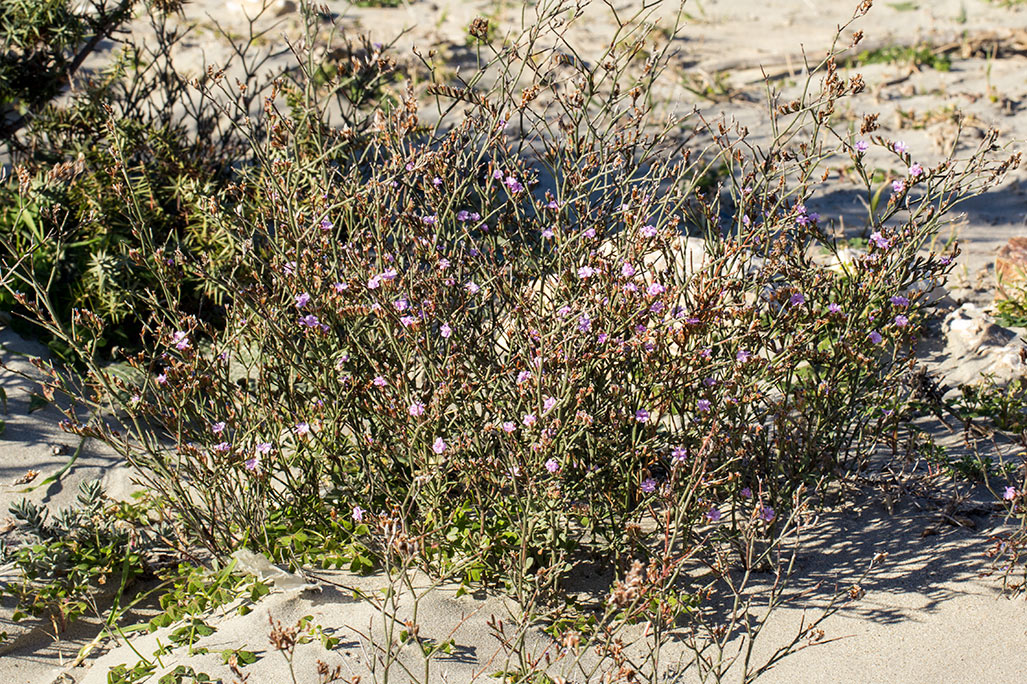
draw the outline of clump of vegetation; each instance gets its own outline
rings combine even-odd
[[[925,67],[940,71],[951,71],[951,58],[949,54],[942,52],[937,52],[929,45],[906,46],[902,45],[889,45],[869,50],[863,51],[849,61],[849,66],[856,66],[879,64],[895,64],[908,65],[915,68]]]
[[[0,588],[0,592],[18,599],[18,608],[14,614],[15,620],[30,616],[45,617],[61,632],[69,623],[96,606],[95,601],[97,594],[106,590],[120,595],[133,581],[148,573],[147,551],[157,545],[160,532],[139,519],[140,509],[106,500],[98,481],[81,485],[77,507],[65,509],[50,517],[45,509],[25,500],[11,508],[11,512],[30,541],[11,549],[0,541],[0,564],[11,562],[19,571],[20,579]]]
[[[912,171],[875,215],[871,251],[845,275],[815,264],[807,254],[833,245],[805,204],[811,195],[809,164],[784,155],[782,145],[813,144],[829,133],[822,113],[863,83],[841,80],[832,56],[817,71],[821,89],[808,99],[776,104],[771,116],[792,131],[757,156],[741,154],[746,134],[691,122],[713,142],[705,155],[679,154],[673,128],[653,129],[645,94],[661,72],[662,52],[636,61],[643,34],[620,36],[601,61],[565,60],[557,50],[525,63],[521,82],[484,80],[521,59],[516,44],[488,47],[494,54],[469,83],[431,83],[427,91],[442,104],[437,123],[423,126],[413,92],[388,110],[363,101],[343,111],[347,129],[335,129],[325,105],[339,90],[313,86],[307,70],[275,85],[261,117],[248,124],[249,163],[230,185],[205,201],[204,220],[225,242],[222,252],[169,249],[134,201],[116,216],[140,237],[134,259],[153,286],[132,290],[145,334],[141,351],[123,358],[136,374],[128,380],[91,360],[110,326],[102,315],[81,308],[69,327],[40,276],[21,268],[24,307],[86,365],[80,389],[54,368],[52,384],[94,406],[97,418],[68,428],[117,446],[209,549],[220,554],[243,542],[276,554],[283,521],[352,543],[356,528],[338,525],[336,513],[403,531],[376,552],[381,559],[400,537],[415,545],[430,568],[441,570],[468,549],[489,549],[477,575],[541,580],[554,587],[585,549],[622,564],[647,546],[646,538],[624,534],[664,507],[674,511],[675,536],[725,517],[728,538],[750,508],[763,516],[769,534],[798,492],[861,465],[887,388],[907,367],[919,309],[912,283],[944,277],[951,257],[920,254],[944,213],[1009,167],[985,157],[993,137],[964,162],[925,169],[880,137]],[[197,314],[188,292],[195,288],[224,295],[224,314],[215,321]],[[111,170],[125,189],[141,187],[123,147],[113,144]],[[63,209],[44,231],[53,250],[77,237],[65,227]],[[718,191],[698,190],[711,168],[729,169]],[[843,138],[838,147],[861,167],[863,143]],[[226,94],[216,77],[201,91],[209,103]],[[520,47],[540,47],[540,27],[520,36]],[[540,23],[567,10],[558,3],[540,9]],[[506,131],[511,121],[520,122],[514,145]]]
[[[620,27],[600,58],[584,59],[554,26],[582,16],[570,2],[539,2],[530,26],[498,43],[485,19],[471,24],[480,59],[476,69],[393,94],[394,59],[370,42],[319,40],[321,16],[305,7],[308,35],[295,69],[266,80],[247,67],[243,89],[218,70],[192,85],[115,68],[106,81],[24,132],[37,152],[21,160],[0,240],[10,262],[3,284],[25,317],[49,335],[68,362],[39,360],[47,392],[72,398],[63,428],[110,445],[130,462],[178,531],[176,549],[224,558],[243,545],[286,565],[382,569],[390,582],[413,593],[412,574],[502,588],[519,600],[526,621],[557,618],[570,603],[575,570],[595,561],[615,569],[612,583],[593,611],[566,611],[553,633],[578,668],[586,645],[600,649],[592,674],[629,669],[616,630],[643,624],[654,648],[645,666],[655,673],[660,642],[687,620],[697,667],[719,678],[735,659],[706,660],[709,646],[722,655],[743,624],[751,647],[747,587],[755,570],[788,571],[786,546],[831,483],[864,469],[901,398],[894,391],[909,376],[926,284],[946,278],[954,253],[934,250],[936,229],[958,203],[995,185],[1019,158],[997,158],[994,131],[968,154],[930,167],[918,163],[904,144],[879,136],[874,115],[853,132],[832,129],[832,112],[865,83],[839,74],[837,45],[792,101],[768,85],[771,140],[755,145],[746,129],[701,117],[664,118],[650,96],[669,58],[669,45],[651,47],[646,10]],[[838,271],[814,257],[840,248],[810,204],[831,156],[849,158],[868,205],[866,250]],[[421,639],[413,626],[394,634],[401,590],[377,595],[387,635],[379,656],[393,664],[397,648],[417,648],[428,663],[446,644]],[[885,186],[863,162],[872,145],[909,170]],[[718,590],[741,605],[728,628],[711,619],[705,603]],[[540,662],[511,653],[503,676],[532,682]],[[764,666],[743,661],[748,682],[814,633],[815,622]],[[192,644],[203,619],[184,610],[180,644]],[[104,557],[135,567],[140,560],[107,543]],[[160,74],[173,73],[165,43],[150,60]],[[294,633],[277,625],[279,649],[291,659]],[[155,89],[139,100],[124,93],[138,77]],[[133,344],[110,349],[129,321]],[[145,662],[119,677],[150,676]],[[97,273],[78,290],[76,276]]]
[[[997,311],[996,318],[1002,325],[1010,327],[1027,327],[1027,290],[1017,286],[1009,296],[995,300],[995,307]]]
[[[30,121],[35,113],[66,87],[86,58],[97,48],[98,44],[128,19],[137,0],[88,0],[84,3],[67,0],[11,0],[0,6],[0,104],[0,140],[8,144],[12,135]]]

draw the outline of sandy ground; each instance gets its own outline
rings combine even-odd
[[[825,517],[800,558],[794,590],[811,593],[773,616],[757,651],[765,654],[788,638],[806,611],[815,611],[832,588],[849,586],[874,554],[887,551],[889,560],[863,585],[867,596],[825,621],[826,638],[845,637],[791,657],[760,681],[817,683],[1021,681],[1027,669],[1027,601],[1001,598],[996,578],[978,578],[990,534],[1003,524],[979,494],[963,505],[974,529],[939,524],[936,503],[912,495],[896,498],[874,496]],[[855,27],[866,32],[866,46],[964,43],[968,54],[954,53],[950,72],[883,64],[861,67],[869,92],[852,102],[853,116],[880,110],[885,135],[906,141],[916,158],[927,164],[939,158],[952,133],[952,108],[969,115],[968,142],[993,125],[1010,143],[1027,139],[1027,5],[1009,8],[980,0],[936,0],[932,2],[881,2]],[[671,105],[684,112],[697,105],[709,113],[724,112],[757,131],[762,120],[760,65],[787,87],[802,76],[803,51],[815,55],[827,48],[836,26],[846,21],[856,3],[801,0],[707,0],[686,5],[687,17],[677,40],[669,87]],[[162,658],[161,673],[181,663],[233,682],[218,652],[227,648],[248,648],[261,658],[245,670],[253,683],[290,681],[288,664],[268,643],[268,615],[287,624],[306,614],[342,641],[330,654],[316,643],[299,647],[295,662],[300,681],[315,681],[312,671],[317,658],[342,666],[344,676],[359,673],[367,656],[361,635],[375,612],[324,580],[319,591],[276,591],[243,617],[230,610],[208,618],[218,631],[196,643],[211,652],[190,658],[174,655]],[[57,429],[58,412],[51,408],[28,413],[32,383],[9,371],[0,371],[0,384],[7,393],[6,431],[0,437],[0,531],[9,505],[24,496],[54,508],[70,504],[80,482],[112,475],[123,487],[126,478],[113,455],[89,444],[59,480],[28,490],[66,466],[79,441]],[[148,655],[167,633],[133,638],[132,645],[110,643],[78,668],[66,668],[78,649],[98,632],[88,619],[54,643],[46,625],[10,624],[10,602],[0,604],[0,631],[10,635],[0,646],[0,677],[11,683],[107,682],[107,667],[139,660],[131,648]],[[477,15],[493,16],[502,29],[519,24],[519,2],[410,2],[394,9],[355,8],[336,1],[326,2],[349,31],[367,31],[384,42],[406,29],[397,46],[438,50],[457,59],[465,50],[466,25]],[[964,246],[948,307],[967,301],[988,304],[991,294],[990,266],[996,249],[1011,236],[1025,234],[1027,173],[1018,169],[1002,187],[964,205],[965,216],[952,227]],[[427,599],[425,623],[432,636],[443,636],[477,610],[455,633],[456,653],[439,661],[430,681],[469,681],[498,649],[484,622],[489,614],[504,612],[501,599],[456,598],[444,591]],[[212,28],[215,20],[236,34],[245,32],[244,1],[197,0],[185,6],[187,21],[196,26],[177,54],[183,68],[197,70],[227,58],[228,48]],[[835,179],[813,207],[840,227],[856,224],[862,198]],[[613,30],[610,9],[598,3],[573,36],[585,52],[598,50]],[[32,371],[23,354],[45,351],[4,328],[0,332],[3,362],[18,371]],[[298,28],[297,14],[286,12],[276,19],[260,18],[268,48],[277,52]],[[730,97],[704,98],[680,86],[718,80],[718,73]],[[624,13],[641,3],[613,3]],[[359,581],[334,574],[328,581]],[[31,482],[15,484],[37,470]]]

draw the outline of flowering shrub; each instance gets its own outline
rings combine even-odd
[[[649,97],[668,53],[641,51],[650,34],[641,22],[627,22],[601,57],[586,60],[547,27],[571,10],[560,2],[539,5],[536,23],[494,50],[473,75],[392,101],[344,108],[345,126],[336,126],[333,83],[305,67],[267,97],[262,118],[238,122],[250,144],[250,163],[207,203],[208,219],[227,244],[218,256],[167,248],[137,214],[123,213],[141,239],[132,262],[145,269],[152,285],[134,295],[142,306],[143,348],[113,369],[91,360],[108,325],[92,311],[77,308],[66,325],[37,273],[18,271],[29,291],[16,296],[38,321],[86,361],[81,380],[52,367],[50,385],[97,409],[89,421],[70,413],[67,429],[111,443],[133,463],[197,541],[220,553],[242,543],[300,560],[311,546],[339,550],[359,568],[375,558],[414,557],[439,572],[473,556],[466,578],[495,577],[555,586],[575,561],[591,554],[627,563],[659,546],[690,548],[711,525],[727,541],[754,530],[770,540],[800,494],[863,464],[910,357],[926,286],[945,277],[954,254],[926,251],[939,224],[957,203],[994,183],[1014,160],[992,160],[993,134],[968,156],[931,167],[917,163],[903,143],[875,136],[875,117],[866,116],[857,135],[838,131],[831,118],[838,100],[863,89],[860,77],[842,78],[833,53],[810,75],[810,87],[794,102],[771,96],[771,139],[755,145],[748,131],[703,118],[663,118]],[[812,257],[837,248],[827,221],[807,208],[826,159],[849,158],[868,193],[869,252],[839,270]],[[870,146],[887,150],[908,173],[880,191],[863,162]],[[185,282],[224,294],[223,317],[193,316]],[[369,45],[354,64],[383,69],[390,58]],[[203,96],[230,110],[215,78]],[[710,171],[726,168],[725,181],[710,187]],[[124,164],[119,147],[110,148],[115,169]],[[66,240],[55,220],[49,240]]]

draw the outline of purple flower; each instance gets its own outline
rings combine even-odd
[[[244,462],[244,467],[249,471],[254,471],[258,470],[260,465],[261,459],[259,454],[255,454],[249,458]]]
[[[628,262],[624,262],[621,268],[621,273],[622,277],[627,278],[631,278],[636,274],[636,270],[634,266]]]
[[[354,522],[362,522],[364,514],[367,512],[358,505],[353,506],[351,515]]]
[[[294,428],[294,432],[299,436],[304,436],[310,433],[310,425],[306,422],[299,422]]]
[[[546,206],[546,207],[551,210],[556,210],[560,209],[558,204],[555,200],[550,200]]]
[[[657,236],[657,231],[656,227],[650,224],[645,224],[640,230],[640,234],[645,238],[651,238]]]
[[[544,463],[546,470],[550,473],[556,473],[560,469],[560,465],[554,458],[550,458]]]
[[[792,294],[790,298],[789,303],[793,306],[801,305],[806,302],[804,295],[801,293],[797,292]]]
[[[577,273],[579,279],[587,279],[595,275],[596,271],[593,267],[586,265],[578,268]]]
[[[172,343],[177,350],[183,351],[189,348],[191,344],[187,333],[183,331],[176,331],[172,337]]]
[[[881,343],[883,339],[880,333],[876,331],[874,331],[869,334],[869,338],[872,343],[876,345]]]
[[[894,193],[899,193],[903,192],[906,188],[905,182],[901,180],[895,180],[892,184],[892,189]]]
[[[649,419],[650,415],[648,411],[644,409],[640,409],[635,412],[635,420],[640,423],[646,423]]]
[[[156,376],[156,381],[159,385],[163,385],[167,383],[167,378],[166,373],[163,373],[163,372]]]
[[[908,152],[908,147],[904,141],[898,141],[893,144],[893,150],[900,154],[904,154]]]
[[[218,422],[211,425],[211,432],[214,434],[219,434],[223,432],[226,426],[225,422]]]
[[[763,506],[760,511],[759,515],[760,519],[766,522],[771,522],[776,518],[776,514],[773,508],[769,506]]]
[[[313,314],[309,314],[304,316],[299,319],[299,324],[311,328],[318,327],[320,322],[317,316]]]
[[[550,396],[544,397],[543,406],[543,412],[548,413],[552,408],[556,406],[557,400]]]
[[[386,386],[387,382],[385,378],[379,375],[374,378],[372,382],[375,386],[380,387]]]
[[[900,314],[895,316],[894,321],[895,325],[899,327],[906,327],[909,322],[908,317]]]
[[[1015,488],[1011,486],[1006,486],[1003,495],[1003,499],[1008,501],[1014,499],[1018,496],[1018,492]]]
[[[273,447],[272,443],[263,442],[259,443],[255,446],[255,453],[259,455],[267,455],[272,451]]]
[[[747,499],[752,498],[752,492],[750,487],[746,487],[739,491],[742,497]]]
[[[530,427],[535,424],[536,420],[535,415],[531,414],[526,414],[522,419],[523,424]]]
[[[443,180],[439,177],[435,177],[432,182],[434,187],[438,187],[442,185],[443,184]]]
[[[905,307],[909,305],[910,301],[907,297],[900,295],[896,295],[891,297],[890,298],[890,302],[895,306]]]
[[[701,412],[709,412],[711,408],[711,402],[706,399],[699,399],[697,402],[697,409]]]
[[[712,507],[707,511],[706,516],[707,520],[714,522],[718,521],[722,518],[722,514],[720,510],[716,507]]]
[[[680,464],[687,460],[688,456],[687,450],[683,447],[679,446],[673,449],[672,453],[672,457],[675,462]]]
[[[391,268],[380,274],[380,276],[383,280],[390,281],[394,280],[397,277],[398,273],[395,269]]]
[[[657,282],[653,282],[648,286],[647,291],[648,296],[657,296],[664,293],[666,289],[663,285]]]
[[[532,377],[531,372],[526,370],[523,370],[518,373],[517,378],[517,384],[522,384],[527,381]]]
[[[467,292],[472,295],[476,294],[480,291],[480,287],[472,281],[467,282],[464,287]]]
[[[470,213],[466,210],[459,210],[456,215],[457,220],[461,222],[467,222],[470,218]]]
[[[518,193],[524,190],[524,186],[513,176],[507,176],[504,181],[504,184],[512,194]]]
[[[739,350],[736,355],[736,361],[740,363],[746,363],[751,357],[751,352],[744,350]]]
[[[828,305],[828,309],[829,313],[834,314],[839,314],[842,310],[840,306],[836,303],[832,303]]]
[[[874,243],[879,249],[885,250],[889,248],[891,244],[891,241],[884,238],[882,234],[878,231],[874,231],[870,237],[870,241]]]
[[[414,401],[416,402],[411,403],[408,410],[410,415],[415,417],[419,417],[423,415],[425,410],[425,406],[423,403]]]
[[[441,437],[437,437],[432,446],[433,453],[440,455],[446,451],[448,446],[444,440]]]
[[[444,339],[448,339],[452,335],[452,330],[448,323],[443,323],[440,327],[440,334]]]
[[[541,234],[543,238],[548,239],[552,239],[555,235],[554,231],[550,228],[546,228]]]
[[[320,226],[321,230],[325,231],[329,231],[333,228],[333,224],[327,217],[320,220]]]
[[[341,294],[344,291],[348,289],[348,284],[344,282],[337,282],[333,285],[336,292]]]
[[[400,318],[400,323],[405,327],[409,327],[418,321],[415,316],[405,315]]]
[[[914,179],[919,177],[924,174],[924,170],[922,166],[918,163],[913,163],[909,168],[909,175]]]
[[[656,490],[657,483],[655,479],[651,478],[646,478],[648,479],[643,480],[640,486],[641,490],[645,493],[651,493]]]
[[[809,224],[809,219],[806,208],[803,204],[800,204],[795,207],[797,214],[796,223],[800,226],[805,226]]]
[[[426,225],[435,225],[437,222],[437,215],[425,215],[421,217],[421,222]]]
[[[223,442],[216,444],[212,447],[213,451],[218,452],[226,452],[230,450],[231,446],[228,442]]]
[[[583,314],[579,319],[577,328],[582,332],[588,332],[591,328],[591,319],[587,315]]]
[[[394,301],[394,306],[397,311],[401,312],[406,310],[409,306],[408,302],[405,298],[401,298]]]
[[[302,309],[311,301],[311,297],[309,293],[303,292],[295,297],[295,307],[298,309]]]
[[[376,289],[380,287],[382,280],[381,275],[377,275],[367,280],[367,289]]]
[[[506,433],[511,433],[515,431],[516,427],[515,423],[511,421],[506,421],[502,423],[502,428]]]
[[[860,153],[865,153],[869,148],[869,143],[864,140],[860,140],[855,143],[855,149]]]
[[[284,275],[290,276],[294,274],[297,263],[296,261],[289,261],[284,265],[283,269]]]

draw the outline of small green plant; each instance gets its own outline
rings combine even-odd
[[[915,67],[925,67],[940,71],[950,71],[952,66],[951,57],[946,53],[938,53],[928,44],[912,46],[891,45],[860,52],[856,57],[849,60],[848,67],[877,64],[903,64]]]
[[[160,591],[159,602],[161,612],[151,618],[145,625],[147,631],[153,632],[160,628],[199,618],[213,610],[236,601],[243,600],[237,609],[241,615],[250,611],[249,605],[258,601],[270,592],[270,585],[250,575],[239,572],[236,568],[236,562],[232,560],[226,564],[211,569],[191,564],[182,564],[161,574],[165,587]]]
[[[962,394],[958,407],[969,416],[988,418],[998,430],[1016,435],[1024,433],[1027,429],[1027,379],[1017,377],[1004,387],[989,383],[977,385],[965,385],[961,388]]]
[[[130,667],[128,664],[119,664],[109,669],[107,675],[107,684],[138,684],[146,681],[151,678],[156,669],[156,665],[146,661],[140,661]]]
[[[18,606],[13,618],[22,619],[29,616],[46,617],[60,631],[91,608],[95,610],[95,597],[106,590],[119,598],[134,580],[149,573],[146,553],[158,543],[152,532],[137,526],[139,511],[135,508],[106,500],[98,481],[81,484],[78,499],[78,507],[63,509],[51,517],[45,509],[25,500],[11,507],[11,512],[31,541],[14,548],[0,548],[0,563],[12,561],[20,576],[0,591],[17,599]]]

